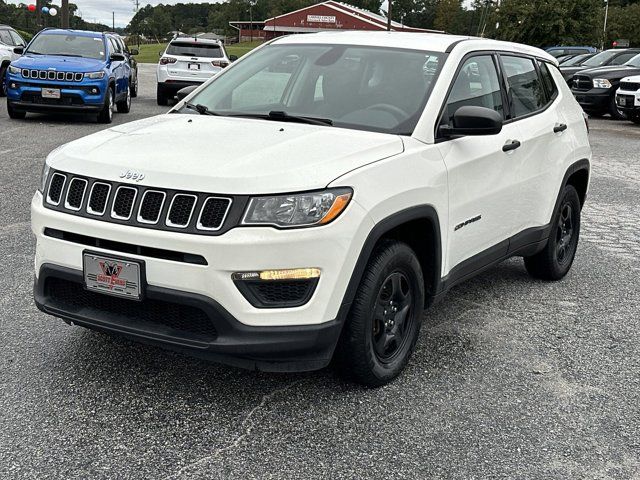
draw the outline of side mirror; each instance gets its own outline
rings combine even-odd
[[[159,51],[158,54],[159,57],[162,57],[163,53],[163,51]]]
[[[230,61],[233,62],[237,61],[238,60],[238,56],[234,55],[230,55],[229,58]]]
[[[501,132],[503,124],[503,118],[501,114],[489,108],[476,106],[462,106],[454,113],[453,120],[453,126],[444,125],[439,128],[439,132],[443,137],[464,136],[491,135],[495,135]]]
[[[198,88],[198,85],[193,85],[181,89],[176,94],[179,101],[183,100],[194,91]]]
[[[13,49],[13,52],[16,54],[21,55],[24,53],[25,47],[23,46],[18,46]]]
[[[135,56],[139,54],[139,50],[137,49],[131,49],[130,51],[130,55]]]
[[[126,59],[124,55],[120,53],[113,53],[112,55],[111,53],[110,60],[113,61],[125,61]]]

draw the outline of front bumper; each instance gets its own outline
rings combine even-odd
[[[572,89],[572,92],[577,101],[586,113],[605,113],[609,111],[612,93],[610,90],[602,89],[594,89],[588,90],[578,90]]]
[[[616,102],[619,109],[628,112],[640,112],[640,91],[631,91],[619,90],[616,94]]]
[[[330,360],[348,306],[344,298],[356,261],[373,223],[362,207],[353,200],[339,219],[326,226],[305,229],[279,230],[268,227],[236,227],[219,236],[211,236],[153,230],[93,220],[47,209],[42,204],[42,194],[36,193],[32,202],[32,229],[37,239],[35,262],[36,284],[36,301],[42,310],[55,316],[93,328],[113,331],[140,339],[209,355],[223,362],[252,368],[298,370],[321,368]],[[177,341],[160,328],[132,328],[125,319],[83,308],[61,306],[46,294],[46,278],[60,276],[82,287],[82,253],[89,248],[82,244],[45,235],[46,228],[157,249],[165,249],[204,257],[207,265],[188,263],[91,247],[92,251],[142,261],[145,265],[146,297],[153,299],[174,299],[177,304],[194,301],[209,317],[217,333],[213,341]],[[259,308],[252,305],[233,282],[232,274],[237,271],[314,267],[321,269],[321,276],[310,300],[301,306],[288,308]]]
[[[25,111],[62,111],[85,112],[98,112],[104,107],[104,97],[107,87],[107,80],[86,81],[75,83],[60,81],[24,79],[19,75],[12,74],[7,76],[7,93],[8,101],[14,109]],[[43,88],[53,88],[60,89],[61,99],[47,99],[42,97],[41,93]],[[94,88],[98,93],[91,93]]]

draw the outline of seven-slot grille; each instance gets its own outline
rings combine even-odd
[[[640,83],[636,82],[621,82],[620,85],[620,90],[629,91],[636,91],[640,90]]]
[[[45,197],[45,206],[58,210],[81,215],[88,214],[100,220],[163,229],[212,234],[222,228],[232,205],[232,199],[203,193],[179,192],[127,184],[122,184],[70,175],[62,172],[52,172]]]
[[[84,73],[72,72],[59,72],[51,70],[35,70],[23,69],[22,74],[23,78],[31,79],[46,80],[52,80],[72,82],[81,82],[84,77]]]

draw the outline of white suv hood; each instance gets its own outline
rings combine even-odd
[[[261,120],[180,114],[166,114],[111,128],[67,144],[50,155],[48,161],[52,168],[106,180],[121,181],[120,175],[128,170],[144,174],[142,185],[206,192],[234,194],[259,194],[292,192],[323,188],[336,178],[355,168],[401,153],[404,149],[400,136],[320,126]]]

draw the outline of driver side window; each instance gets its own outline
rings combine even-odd
[[[453,126],[453,118],[456,111],[462,106],[479,106],[488,108],[503,114],[503,99],[498,75],[492,55],[478,55],[465,60],[458,73],[446,103],[440,125]]]

